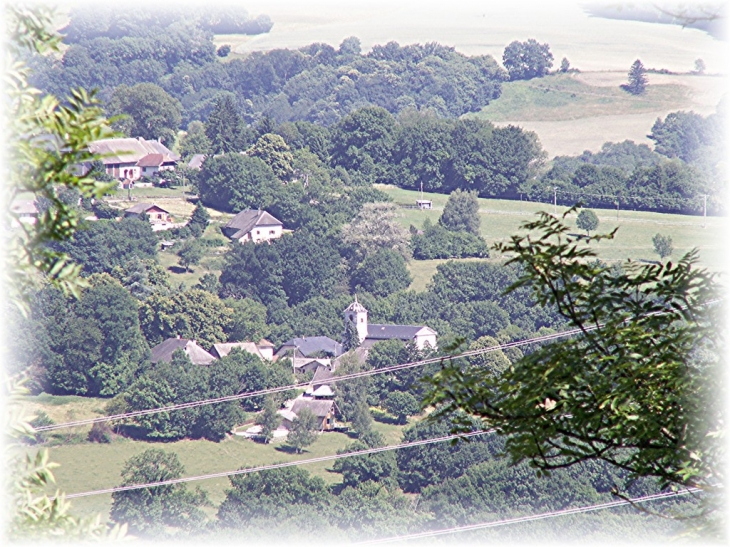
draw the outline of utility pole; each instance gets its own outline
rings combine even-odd
[[[619,220],[619,216],[620,204],[620,200],[618,197],[616,202],[617,208],[617,223]]]
[[[554,216],[557,216],[557,203],[556,199],[557,191],[557,187],[555,187],[553,188],[554,192]]]
[[[706,222],[707,204],[707,195],[705,194],[703,195],[704,199],[703,216],[703,228],[707,227],[706,226]]]

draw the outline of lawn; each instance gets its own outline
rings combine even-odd
[[[655,260],[659,257],[653,251],[652,237],[657,233],[671,236],[675,250],[671,258],[676,260],[694,247],[700,250],[700,263],[712,271],[721,272],[726,270],[726,251],[722,239],[727,220],[723,217],[706,217],[633,211],[620,211],[617,218],[617,210],[605,209],[594,209],[600,221],[599,232],[609,232],[618,226],[615,238],[609,241],[603,241],[596,245],[598,256],[605,261],[644,260]],[[488,199],[480,198],[481,234],[490,246],[499,242],[506,242],[512,234],[518,233],[521,224],[535,218],[538,211],[553,212],[553,205],[532,202]],[[449,196],[443,194],[425,193],[424,197],[433,201],[433,210],[403,209],[400,221],[406,228],[412,224],[420,228],[427,218],[436,223]],[[445,261],[434,260],[422,261],[412,260],[408,266],[414,278],[411,288],[423,291],[439,264]],[[413,205],[421,193],[380,184],[378,188],[388,193],[398,205]],[[572,214],[567,220],[574,226],[576,214]],[[562,214],[568,207],[557,206],[557,213]],[[492,258],[499,258],[492,249]]]
[[[257,443],[234,435],[218,443],[204,440],[185,440],[167,443],[153,443],[120,438],[109,444],[80,443],[49,447],[51,460],[61,465],[54,471],[58,487],[67,494],[111,487],[120,483],[120,474],[125,462],[131,457],[149,448],[157,448],[177,454],[185,468],[184,476],[192,476],[276,463],[293,461],[335,454],[353,440],[348,435],[341,433],[323,433],[318,440],[301,454],[294,454],[282,449],[284,443],[280,441],[267,445]],[[101,513],[103,520],[107,518],[111,503],[111,495],[100,495],[72,500],[73,513],[86,515]],[[191,487],[199,486],[205,490],[216,507],[225,498],[225,490],[231,485],[226,477],[195,482]],[[304,466],[309,472],[324,479],[329,484],[340,482],[340,475],[330,470],[333,462],[321,462]],[[79,397],[57,397],[52,400],[47,394],[31,398],[37,404],[39,400],[47,401],[39,406],[47,411],[57,407],[72,407],[78,403]],[[403,426],[374,422],[373,428],[383,434],[388,445],[401,442]],[[209,514],[215,514],[215,508],[209,508]]]

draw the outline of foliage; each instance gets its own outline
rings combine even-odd
[[[110,515],[114,521],[128,523],[130,531],[139,536],[163,538],[169,534],[166,529],[170,528],[187,533],[200,529],[206,520],[200,506],[207,504],[206,494],[198,488],[195,492],[189,492],[184,484],[175,484],[113,493]],[[184,468],[174,452],[166,452],[161,449],[149,449],[129,459],[122,470],[122,486],[178,479],[184,475]]]
[[[249,137],[243,120],[239,114],[233,99],[230,95],[223,95],[216,102],[215,107],[205,123],[205,132],[213,153],[220,154],[239,151],[243,150]]]
[[[189,266],[199,264],[204,255],[204,249],[200,242],[194,239],[192,240],[186,240],[182,245],[178,251],[177,254],[179,258],[179,264],[184,267],[186,272],[189,271]]]
[[[107,108],[110,114],[117,117],[114,125],[128,136],[133,137],[142,137],[149,140],[155,140],[160,139],[165,145],[170,146],[174,143],[181,120],[181,104],[156,84],[148,83],[140,83],[133,86],[121,85],[115,89]]]
[[[139,309],[139,322],[149,344],[156,345],[168,338],[179,336],[196,340],[202,347],[210,347],[214,344],[226,341],[225,329],[229,320],[230,309],[215,295],[203,290],[193,289],[168,295],[154,294],[144,301]]]
[[[390,391],[383,401],[383,405],[388,412],[396,417],[397,423],[402,424],[407,423],[407,418],[418,413],[421,410],[419,402],[411,393],[399,391]]]
[[[674,249],[672,240],[671,236],[667,236],[657,233],[652,239],[653,244],[655,252],[659,255],[661,260],[671,255]]]
[[[150,223],[142,219],[127,217],[118,222],[101,220],[83,225],[71,238],[58,244],[58,248],[69,256],[83,268],[83,272],[89,274],[106,272],[110,273],[115,266],[123,267],[136,257],[140,259],[154,259],[157,255],[158,240],[151,227]]]
[[[363,290],[376,296],[383,297],[398,291],[407,289],[412,280],[407,264],[402,255],[392,249],[382,248],[374,253],[365,257],[358,265],[351,277],[351,283],[355,292]]]
[[[658,118],[652,127],[649,138],[655,142],[655,152],[670,158],[678,157],[687,163],[699,160],[707,148],[721,145],[723,139],[722,130],[718,123],[718,116],[712,116],[705,118],[693,112],[685,112],[681,111],[669,113],[664,119]]]
[[[277,177],[282,180],[286,180],[292,175],[293,171],[292,164],[294,160],[289,147],[281,136],[271,133],[267,133],[258,138],[254,146],[249,153],[253,157],[257,157],[263,160],[272,170]]]
[[[421,234],[417,231],[411,236],[411,244],[414,258],[421,260],[453,258],[465,258],[474,257],[485,258],[489,256],[488,244],[479,236],[466,232],[455,232],[447,229],[437,224],[431,224],[430,219],[425,220]]]
[[[17,194],[31,192],[36,201],[47,203],[44,211],[34,224],[21,224],[9,240],[7,262],[12,265],[10,292],[14,304],[24,309],[23,295],[37,283],[36,272],[67,293],[78,295],[79,290],[84,284],[79,278],[80,267],[72,263],[68,256],[47,244],[71,238],[80,221],[79,211],[60,199],[62,189],[75,189],[85,198],[100,198],[109,188],[108,183],[98,181],[89,175],[79,177],[72,168],[79,164],[99,159],[87,149],[90,142],[113,135],[93,93],[89,94],[82,89],[74,89],[63,101],[50,94],[41,96],[41,92],[29,85],[30,72],[22,61],[32,55],[42,55],[58,51],[61,36],[49,31],[51,16],[48,11],[17,8],[8,13],[8,30],[10,38],[8,45],[9,61],[14,64],[8,67],[7,82],[9,133],[9,148],[7,152],[9,192],[6,202],[8,208]]]
[[[562,73],[567,73],[570,69],[570,64],[566,56],[562,58],[561,63],[559,71]]]
[[[201,201],[204,205],[219,210],[237,213],[242,210],[252,208],[265,208],[267,204],[267,194],[278,183],[270,167],[265,164],[260,158],[255,158],[236,153],[227,153],[222,155],[209,158],[204,163],[198,179],[198,185]]]
[[[637,59],[630,68],[628,75],[628,84],[622,86],[625,90],[634,95],[639,95],[643,94],[648,83],[648,79],[646,75],[647,71],[646,69],[639,59]]]
[[[121,392],[133,382],[136,374],[147,357],[148,347],[141,333],[136,302],[120,283],[106,274],[89,277],[91,286],[83,291],[78,301],[64,298],[60,292],[51,288],[41,291],[31,303],[31,317],[38,342],[36,351],[46,379],[44,387],[52,393],[111,396]]]
[[[396,463],[396,457],[393,451],[351,457],[337,460],[333,465],[333,470],[342,474],[342,482],[345,486],[356,487],[360,484],[370,481],[378,482],[390,486],[395,486],[398,469]],[[375,432],[371,432],[361,436],[359,440],[350,444],[337,453],[341,454],[379,447],[386,445],[383,436]]]
[[[224,300],[224,304],[232,310],[229,323],[226,327],[226,332],[229,341],[233,342],[250,341],[258,341],[269,336],[270,328],[266,323],[267,310],[264,305],[251,298],[245,298],[241,299],[228,299]]]
[[[313,414],[311,410],[304,408],[299,413],[292,423],[292,426],[287,436],[287,444],[293,448],[297,453],[301,453],[303,449],[315,442],[318,437],[320,428],[319,419]]]
[[[547,74],[552,66],[553,56],[547,43],[543,44],[538,43],[535,39],[529,39],[525,42],[513,41],[505,48],[503,55],[503,63],[509,74],[510,80],[520,80],[531,79],[537,77],[541,77]]]
[[[582,209],[578,215],[576,221],[576,227],[582,230],[586,230],[587,235],[590,235],[590,230],[596,230],[599,224],[599,220],[595,212],[589,209]]]
[[[433,378],[433,391],[424,403],[441,405],[442,411],[460,408],[481,417],[506,438],[506,448],[515,462],[525,459],[540,470],[550,470],[590,460],[604,461],[628,471],[631,478],[656,477],[661,486],[697,487],[711,491],[718,475],[719,448],[716,441],[723,410],[707,402],[717,399],[715,377],[720,346],[716,307],[709,304],[717,289],[711,275],[696,267],[696,252],[689,253],[677,265],[626,265],[621,273],[596,261],[593,249],[580,245],[563,222],[543,212],[539,220],[523,225],[538,234],[513,236],[510,243],[496,246],[499,250],[515,253],[509,263],[519,262],[524,269],[512,288],[529,288],[540,305],[553,304],[564,318],[583,331],[583,335],[539,347],[504,372],[496,382],[477,370],[465,372],[456,367],[447,367]],[[589,237],[590,243],[610,236]]]
[[[93,424],[88,434],[87,439],[89,442],[104,443],[110,443],[112,440],[113,433],[111,428],[108,423],[102,422],[98,422]]]
[[[260,435],[263,437],[265,443],[269,443],[273,437],[273,431],[277,429],[281,422],[281,417],[277,412],[279,408],[272,397],[266,397],[261,413],[256,418],[255,423],[262,427]]]
[[[367,401],[368,397],[368,391],[371,381],[367,376],[350,380],[346,382],[337,382],[334,386],[336,397],[336,403],[344,419],[350,422],[352,428],[359,437],[371,431],[372,419]],[[341,357],[334,373],[337,376],[350,374],[369,369],[367,363],[362,362],[355,353],[348,353]],[[353,327],[354,336],[358,335]],[[353,325],[349,321],[347,325]]]
[[[179,149],[180,155],[183,159],[188,160],[196,154],[202,154],[209,155],[212,149],[211,143],[206,133],[206,125],[199,121],[193,121],[188,126],[187,131],[183,137],[179,140]]]
[[[210,215],[205,207],[199,203],[193,211],[190,221],[187,223],[196,238],[202,236],[206,229],[210,220]]]
[[[480,230],[479,204],[476,191],[464,191],[458,189],[451,193],[438,222],[440,226],[455,232],[467,232],[479,236]]]
[[[348,352],[355,349],[360,346],[361,340],[355,324],[353,321],[345,321],[345,330],[343,335],[342,342],[343,351]]]
[[[342,229],[343,241],[348,245],[352,246],[357,257],[361,259],[376,252],[380,249],[390,249],[396,251],[405,258],[409,258],[408,237],[408,232],[397,220],[398,213],[395,205],[388,203],[369,203],[364,205],[362,209],[351,223],[346,225]]]

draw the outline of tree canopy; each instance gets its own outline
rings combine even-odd
[[[541,44],[531,38],[524,42],[514,41],[509,44],[505,49],[503,55],[503,63],[509,74],[510,80],[523,80],[537,77],[541,77],[547,74],[552,66],[553,56],[547,43]]]
[[[123,116],[114,124],[123,132],[132,137],[142,137],[149,140],[161,139],[164,144],[171,146],[174,141],[181,122],[181,106],[178,100],[171,96],[158,85],[151,83],[141,83],[130,87],[126,85],[121,85],[115,89],[107,109],[111,116]]]

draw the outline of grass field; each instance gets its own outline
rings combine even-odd
[[[301,455],[282,450],[283,442],[278,441],[268,445],[259,444],[235,435],[218,443],[204,440],[185,440],[167,443],[152,443],[120,438],[109,444],[98,444],[85,442],[49,447],[51,461],[61,464],[54,472],[58,487],[67,494],[111,487],[120,484],[121,469],[129,458],[150,448],[157,448],[177,454],[185,468],[185,476],[191,476],[226,471],[278,462],[286,462],[335,454],[353,440],[343,433],[325,433]],[[25,398],[24,405],[33,411],[44,410],[57,422],[99,415],[106,400],[68,396],[64,397],[43,394]],[[82,515],[100,513],[106,520],[111,504],[111,495],[101,495],[72,500],[73,512]],[[231,486],[227,478],[219,478],[194,483],[207,492],[211,501],[217,506],[225,498],[225,490]],[[330,470],[332,462],[321,462],[304,467],[312,474],[323,478],[329,484],[340,482],[340,475]],[[383,434],[387,444],[395,444],[401,441],[403,427],[374,421],[373,428]],[[216,508],[208,508],[212,516]]]
[[[599,257],[605,261],[644,260],[655,260],[659,257],[653,251],[652,237],[657,233],[671,236],[675,249],[672,259],[677,259],[694,247],[700,250],[700,264],[717,273],[725,271],[727,264],[727,246],[722,243],[728,219],[721,217],[703,217],[632,211],[619,211],[618,218],[615,210],[594,209],[600,221],[599,232],[608,232],[618,227],[614,240],[600,242],[596,247]],[[484,199],[480,198],[481,234],[490,246],[499,242],[506,242],[512,234],[518,233],[520,225],[535,218],[538,211],[553,212],[553,205],[532,202]],[[427,218],[436,223],[448,198],[446,194],[424,193],[425,198],[433,200],[433,210],[402,209],[401,223],[407,227],[412,224],[420,228]],[[423,291],[442,260],[413,261],[408,266],[414,278],[411,288]],[[379,188],[389,194],[398,204],[413,205],[420,193],[380,184]],[[567,221],[574,225],[576,215],[572,214]],[[557,206],[557,213],[561,214],[568,208]],[[495,251],[490,251],[493,259],[498,258]]]

